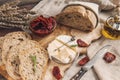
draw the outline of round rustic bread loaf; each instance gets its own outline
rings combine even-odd
[[[90,31],[91,31],[96,27],[97,23],[97,18],[94,12],[92,11],[91,10],[79,5],[73,5],[65,7],[61,13],[56,16],[56,19],[58,23],[68,26],[74,28],[79,29],[83,31],[87,31],[85,32]]]
[[[31,39],[30,35],[24,32],[20,31],[16,32],[8,33],[9,34],[5,35],[5,38],[3,42],[2,49],[2,58],[4,65],[6,62],[7,58],[7,54],[8,54],[10,49],[14,46],[17,45],[23,41],[27,39]]]

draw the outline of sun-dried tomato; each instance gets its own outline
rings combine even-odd
[[[89,58],[90,57],[86,56],[85,57],[81,59],[78,63],[78,65],[82,66],[86,64],[89,60]]]
[[[53,76],[58,80],[60,80],[62,77],[61,73],[60,75],[60,70],[58,66],[54,66],[52,72]]]
[[[35,33],[43,36],[50,33],[54,30],[56,26],[56,22],[54,18],[52,17],[46,18],[42,16],[40,16],[30,22],[30,30]]]
[[[78,39],[77,42],[78,46],[81,47],[88,47],[88,44],[83,41],[80,39]]]
[[[103,59],[108,63],[110,63],[115,60],[116,56],[113,54],[109,52],[108,52],[104,55]]]

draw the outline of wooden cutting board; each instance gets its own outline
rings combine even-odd
[[[54,31],[50,34],[43,37],[42,35],[42,37],[38,35],[31,33],[33,34],[29,34],[32,36],[33,40],[35,40],[39,42],[41,46],[42,46],[46,49],[49,42],[50,42],[57,36],[63,34],[71,35],[70,32],[71,32],[71,28],[68,28],[64,26],[58,25],[57,24],[55,31]],[[6,29],[0,28],[0,37],[1,37],[7,34],[8,33],[16,31],[22,31],[22,30],[17,28],[11,29]],[[0,74],[4,76],[7,80],[13,80],[7,73],[4,65],[2,66],[0,66]],[[28,2],[33,0],[29,0],[27,3],[27,4],[26,6],[26,2],[22,1],[24,2],[21,3],[25,5],[21,6],[20,4],[20,6],[25,8],[32,9],[33,6],[37,4],[32,5],[34,4],[31,5],[31,3],[29,4]],[[34,1],[32,2],[38,2],[38,0]],[[1,4],[5,2],[3,1],[1,1]]]
[[[56,29],[50,34],[45,36],[42,36],[42,37],[38,35],[31,33],[33,34],[29,34],[32,36],[33,40],[35,40],[39,42],[41,46],[42,46],[46,49],[49,43],[53,40],[54,40],[55,37],[62,34],[71,35],[71,31],[72,29],[61,25],[57,25]],[[4,65],[2,66],[0,66],[0,74],[4,76],[7,80],[13,80],[7,73]],[[22,31],[19,29],[0,29],[0,36],[4,36],[6,34],[10,32],[18,31]],[[61,65],[65,68],[64,69],[68,68],[68,66],[67,65],[63,66],[65,65]]]
[[[95,34],[99,34],[95,32],[94,31],[93,29],[92,35],[91,33],[89,34],[88,33],[82,34],[84,32],[82,32],[78,30],[70,28],[65,26],[59,25],[57,25],[55,30],[50,34],[45,36],[41,36],[31,33],[33,34],[29,34],[32,36],[33,40],[35,40],[39,42],[41,46],[45,48],[46,49],[48,45],[51,41],[55,39],[55,37],[58,37],[56,36],[64,34],[67,35],[73,35],[70,33],[73,33],[73,30],[75,31],[77,32],[78,31],[78,34],[76,34],[82,36],[86,34],[88,34],[88,35],[89,36],[86,35],[86,39],[87,37],[93,37],[93,34],[92,36],[93,32]],[[51,69],[55,66],[59,66],[62,74],[63,76],[65,71],[66,70],[72,65],[70,64],[66,65],[58,64],[52,61],[49,61],[48,66],[48,70],[53,70]],[[3,66],[0,66],[0,74],[1,74],[6,78],[8,79],[6,80],[13,80],[7,73],[5,69],[5,68],[4,64]],[[0,36],[4,36],[6,34],[10,32],[17,31],[22,31],[19,29],[0,29]],[[55,80],[51,73],[53,73],[51,71],[47,72],[51,74],[47,74],[50,75],[51,75],[51,78],[53,78],[49,80]],[[97,36],[99,37],[96,37],[97,40],[100,36]],[[95,29],[97,32],[98,28],[97,28]],[[47,80],[49,79],[44,79]],[[99,30],[98,32],[100,32]]]

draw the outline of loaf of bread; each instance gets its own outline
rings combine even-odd
[[[2,51],[2,59],[4,64],[5,64],[7,59],[7,55],[9,52],[9,51],[13,46],[18,45],[18,44],[26,39],[31,39],[30,35],[24,32],[20,31],[16,32],[8,33],[5,37],[4,42],[3,40]]]
[[[21,52],[19,55],[20,64],[19,67],[19,73],[20,73],[23,80],[43,80],[44,74],[45,74],[48,60],[48,58],[47,54],[45,50],[41,48],[33,48],[35,49],[31,49]],[[32,60],[35,59],[35,61]]]
[[[33,49],[37,46],[38,47],[39,46],[37,42],[32,40],[25,40],[23,41],[19,44],[14,46],[9,50],[9,54],[7,54],[7,61],[5,66],[6,66],[7,73],[14,79],[16,80],[21,78],[20,74],[19,73],[19,63],[20,65],[19,59],[19,55],[20,51],[24,51],[28,49]]]
[[[82,31],[87,31],[85,32],[91,31],[96,27],[97,23],[97,18],[94,12],[89,9],[79,5],[73,5],[65,7],[61,13],[56,16],[56,18],[57,22],[63,25],[77,29],[80,29]]]

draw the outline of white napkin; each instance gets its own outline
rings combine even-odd
[[[111,63],[107,63],[102,59],[104,58],[102,58],[95,63],[94,67],[95,71],[97,74],[100,80],[120,80],[120,75],[119,77],[120,71],[120,50],[119,52],[120,48],[119,45],[120,47],[120,40],[113,40],[105,39],[103,36],[101,39],[91,44],[89,48],[88,49],[87,53],[90,58],[92,58],[100,48],[106,45],[112,45],[114,48],[109,51],[112,52],[114,55],[115,53],[116,59]]]

